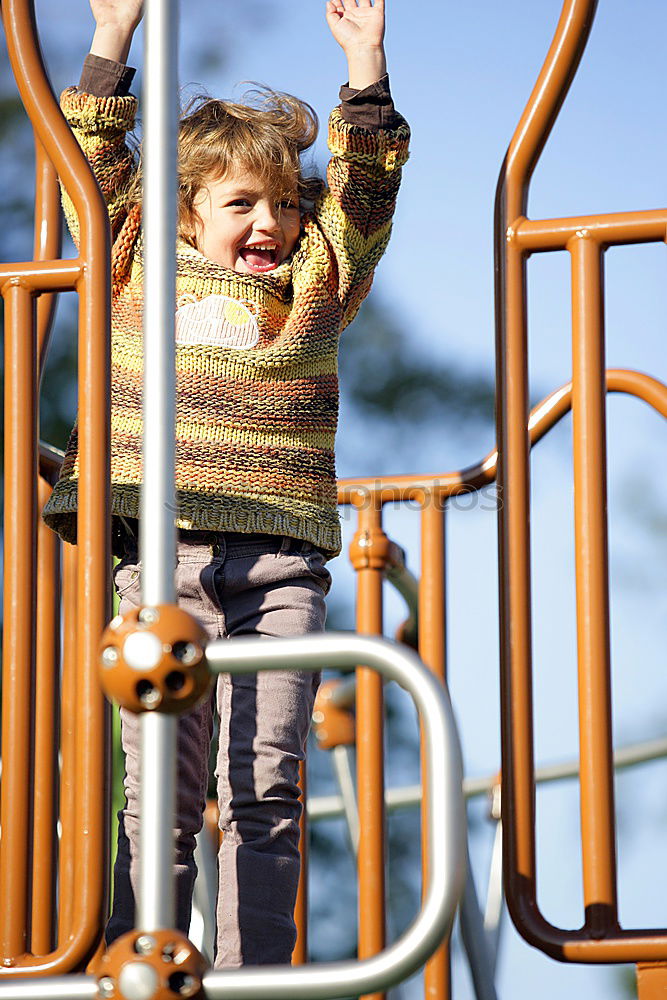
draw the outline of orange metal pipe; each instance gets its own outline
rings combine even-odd
[[[338,480],[338,503],[360,506],[365,503],[386,503],[419,500],[426,490],[435,493],[443,501],[448,497],[472,492],[496,481],[497,465],[497,449],[478,462],[461,470],[428,475],[402,475]],[[608,369],[606,373],[606,387],[608,392],[621,392],[637,396],[652,406],[663,415],[667,417],[667,386],[654,377],[641,372],[624,369]],[[552,392],[532,409],[528,421],[530,446],[537,444],[546,434],[571,409],[572,383],[568,382]]]
[[[53,954],[38,958],[27,956],[20,962],[20,973],[40,974],[62,972],[83,966],[98,942],[106,910],[106,806],[104,747],[106,732],[106,715],[97,677],[97,643],[110,612],[109,574],[110,560],[109,459],[110,428],[109,423],[110,265],[108,220],[103,199],[83,154],[61,114],[48,83],[36,37],[33,6],[30,0],[4,0],[3,11],[8,51],[22,100],[48,158],[52,161],[73,202],[79,218],[82,268],[77,260],[79,301],[79,455],[80,469],[78,515],[79,554],[78,567],[77,699],[76,738],[77,747],[76,824],[74,851],[74,895],[71,936]],[[63,264],[51,261],[48,267],[33,264],[19,270],[26,279],[49,269],[52,290],[63,277]],[[12,275],[8,267],[0,270],[0,284]],[[0,968],[0,975],[16,975],[16,969]]]
[[[667,209],[542,220],[518,219],[512,228],[514,240],[523,251],[531,253],[566,249],[569,241],[585,228],[588,238],[603,247],[650,242],[661,242],[667,240]]]
[[[356,672],[357,688],[356,709],[357,786],[360,833],[357,862],[359,890],[359,928],[358,955],[361,960],[381,952],[386,942],[384,761],[383,753],[384,711],[382,679],[376,672],[360,665]],[[366,505],[358,511],[358,531],[352,545],[351,558],[357,573],[357,632],[380,636],[383,631],[383,609],[382,596],[383,574],[389,542],[382,528],[382,507],[377,505]],[[370,995],[366,1000],[379,1000],[385,994]]]
[[[529,464],[530,451],[527,352],[525,254],[514,238],[515,228],[525,217],[530,177],[560,109],[584,49],[596,6],[595,0],[566,0],[549,53],[512,139],[500,177],[496,199],[496,269],[498,478],[500,491],[499,524],[499,551],[501,640],[500,644],[501,680],[505,881],[509,910],[523,934],[536,909],[533,719],[532,715],[530,545],[529,518],[530,497]]]
[[[35,592],[36,576],[34,540],[36,516],[37,442],[37,417],[35,401],[35,382],[37,369],[34,300],[29,290],[15,281],[5,291],[5,465],[4,488],[4,584],[2,774],[0,805],[0,882],[3,888],[0,898],[0,964],[13,964],[26,949],[28,901],[28,832],[30,828],[30,769],[31,701],[34,667],[33,623],[35,618]]]
[[[528,391],[525,361],[527,342],[525,323],[525,262],[520,254],[508,247],[505,265],[505,289],[508,330],[512,331],[513,344],[507,344],[505,382],[507,386],[504,415],[499,417],[500,463],[499,471],[501,528],[499,539],[501,576],[500,603],[501,620],[512,625],[503,631],[501,643],[501,664],[512,664],[509,683],[501,687],[506,718],[511,719],[511,731],[505,738],[503,780],[504,806],[511,808],[509,829],[503,828],[505,845],[512,858],[511,865],[526,890],[535,893],[535,874],[532,699],[531,657],[530,536],[528,531],[530,491],[529,474]]]
[[[419,655],[431,672],[444,684],[446,680],[445,526],[444,511],[441,501],[436,495],[426,493],[423,499],[421,518],[421,569],[419,589]],[[444,942],[426,964],[424,975],[425,997],[429,1000],[447,1000],[451,994],[451,972],[448,943]],[[424,790],[421,803],[422,861],[422,885],[426,884],[429,878],[428,849],[425,834],[429,802]],[[421,744],[421,773],[425,775],[427,766],[422,737]]]
[[[600,251],[608,244],[664,239],[666,211],[535,222],[525,219],[529,180],[583,53],[596,5],[595,0],[566,0],[550,52],[513,138],[499,180],[496,203],[496,244],[498,479],[501,496],[499,549],[500,563],[501,675],[505,881],[508,905],[518,929],[528,941],[559,960],[590,962],[634,961],[655,962],[667,957],[665,931],[619,931],[616,926],[613,815],[609,761],[608,640],[606,634],[607,573],[604,498],[604,389],[635,393],[664,414],[667,401],[665,385],[639,372],[602,372]],[[570,408],[570,394],[577,417],[577,490],[578,528],[579,647],[582,666],[581,730],[592,728],[582,739],[583,811],[586,817],[585,850],[587,921],[583,929],[563,931],[552,926],[541,915],[536,900],[535,871],[530,594],[529,475],[527,440],[534,444],[537,423],[542,433]],[[553,394],[528,419],[525,257],[534,250],[562,248],[564,239],[573,253],[575,319],[576,385]],[[601,459],[595,480],[588,482],[580,449],[581,435],[591,432]]]
[[[300,875],[295,910],[295,920],[297,931],[297,937],[292,959],[292,965],[306,964],[308,956],[308,838],[306,804],[307,800],[307,772],[305,763],[301,762],[299,767],[302,809],[300,820]]]
[[[580,236],[569,243],[572,261],[573,373],[573,423],[577,628],[579,673],[581,829],[583,853],[584,899],[589,929],[594,937],[618,927],[617,910],[612,747],[608,556],[606,513],[607,507],[606,430],[605,405],[602,255],[598,244]]]
[[[52,260],[61,256],[62,242],[62,228],[60,224],[60,197],[57,176],[53,165],[46,155],[39,139],[35,134],[35,163],[36,169],[34,237],[33,257],[37,261]],[[37,341],[41,372],[45,360],[49,335],[56,308],[56,296],[50,293],[41,296],[37,303]]]
[[[15,278],[19,279],[34,292],[75,291],[84,274],[84,267],[78,258],[73,260],[49,260],[42,262],[13,262],[9,264],[0,264],[0,290]]]
[[[637,967],[637,992],[638,1000],[663,1000],[667,993],[667,963],[653,964],[640,963]]]
[[[504,191],[506,202],[504,217],[508,225],[503,228],[503,235],[508,234],[515,221],[525,216],[530,179],[575,75],[589,37],[598,0],[565,0],[551,46],[525,109],[515,131],[509,147],[504,168],[505,180]]]
[[[54,929],[56,854],[57,839],[56,834],[55,795],[57,784],[57,728],[59,693],[59,548],[58,537],[40,520],[38,531],[37,564],[36,673],[35,690],[34,779],[31,930],[30,945],[32,952],[39,955],[47,954],[54,945]],[[51,486],[40,476],[38,487],[38,503],[41,511],[51,493]]]
[[[75,833],[76,781],[76,639],[78,631],[77,618],[77,547],[63,542],[63,663],[61,688],[60,735],[61,755],[60,782],[60,812],[61,834],[59,848],[58,881],[59,885],[58,932],[58,946],[60,950],[73,931],[73,901],[75,892],[74,875]]]

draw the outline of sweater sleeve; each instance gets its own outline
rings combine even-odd
[[[78,90],[98,97],[121,96],[127,96],[133,79],[135,75],[135,69],[122,63],[89,53],[85,58],[79,83]]]
[[[390,91],[388,75],[384,75],[380,80],[361,90],[352,88],[346,84],[340,88],[341,112],[344,121],[375,131],[381,128],[390,129],[395,129],[400,122],[400,117],[396,113]]]
[[[376,130],[346,120],[340,106],[332,112],[329,121],[328,143],[331,156],[327,171],[327,185],[315,204],[315,217],[336,258],[338,277],[338,295],[343,311],[343,326],[347,326],[354,317],[371,287],[375,269],[388,244],[403,165],[407,162],[410,133],[408,123],[394,110],[393,128],[381,127]]]
[[[61,109],[86,157],[99,184],[107,206],[111,226],[112,242],[116,240],[126,216],[126,210],[123,195],[136,169],[135,158],[126,141],[126,134],[133,128],[138,101],[132,96],[99,96],[71,87],[62,92],[60,103]],[[63,188],[62,195],[63,207],[69,229],[77,247],[79,238],[79,221],[67,192]]]

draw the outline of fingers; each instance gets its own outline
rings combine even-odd
[[[384,12],[385,0],[327,0],[327,12],[330,14],[336,14],[343,16],[346,11],[352,11],[361,8],[376,8],[380,11]]]
[[[360,7],[376,7],[380,9],[384,9],[384,0],[327,0],[327,8],[332,9],[339,13],[344,13],[344,11],[350,11]]]

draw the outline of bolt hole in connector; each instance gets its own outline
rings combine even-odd
[[[136,683],[135,691],[141,702],[149,708],[155,707],[161,700],[161,696],[157,688],[148,680],[143,679]]]
[[[168,984],[169,988],[176,996],[189,997],[193,996],[202,987],[199,978],[184,972],[179,971],[171,974],[168,979]]]
[[[170,691],[177,692],[184,688],[186,681],[185,675],[180,671],[175,670],[170,672],[165,678],[165,685]]]
[[[201,658],[201,649],[194,643],[187,641],[176,641],[172,647],[172,655],[181,662],[186,665],[192,664]]]

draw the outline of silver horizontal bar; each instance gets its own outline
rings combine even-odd
[[[75,975],[67,975],[58,977],[23,979],[10,980],[0,984],[0,996],[5,1000],[98,1000],[99,996],[97,984],[97,980],[91,976]]]
[[[404,935],[381,953],[365,960],[325,963],[302,967],[270,966],[211,972],[204,977],[205,993],[214,1000],[233,997],[239,1000],[291,1000],[308,997],[317,1000],[379,992],[408,977],[426,961],[450,930],[464,884],[466,867],[465,813],[462,792],[462,764],[457,732],[447,692],[411,650],[385,639],[365,637],[354,633],[329,633],[298,638],[270,639],[244,638],[214,641],[206,648],[210,670],[235,674],[265,670],[297,669],[315,672],[324,665],[350,671],[360,664],[376,670],[387,679],[395,681],[411,694],[422,720],[427,766],[426,782],[430,806],[426,827],[429,876],[421,911]]]
[[[613,756],[614,767],[618,770],[662,759],[667,757],[667,737],[660,737],[652,740],[640,742],[616,749]],[[340,794],[321,796],[312,796],[308,799],[307,808],[309,821],[316,821],[340,817],[344,815],[343,799]],[[417,806],[421,801],[421,785],[415,784],[398,787],[387,788],[385,794],[385,804],[388,812]],[[575,778],[579,775],[579,766],[577,760],[540,766],[535,770],[535,784],[547,783]],[[490,793],[498,783],[498,772],[490,775],[463,779],[463,798],[468,799]]]
[[[324,665],[352,671],[359,663],[376,670],[387,679],[395,681],[411,694],[421,717],[427,765],[425,779],[430,805],[426,828],[429,876],[420,913],[405,933],[382,953],[364,960],[301,966],[268,966],[209,972],[204,977],[205,994],[213,1000],[233,997],[237,1000],[322,1000],[380,992],[417,971],[449,932],[463,891],[466,869],[465,811],[462,790],[462,762],[456,726],[447,692],[411,650],[385,639],[365,637],[352,633],[329,633],[292,639],[242,638],[212,642],[207,648],[207,660],[212,671],[237,674],[268,670],[296,669],[314,672]],[[92,1000],[98,996],[96,981],[91,977],[68,977],[16,980],[0,985],[0,1000]]]

